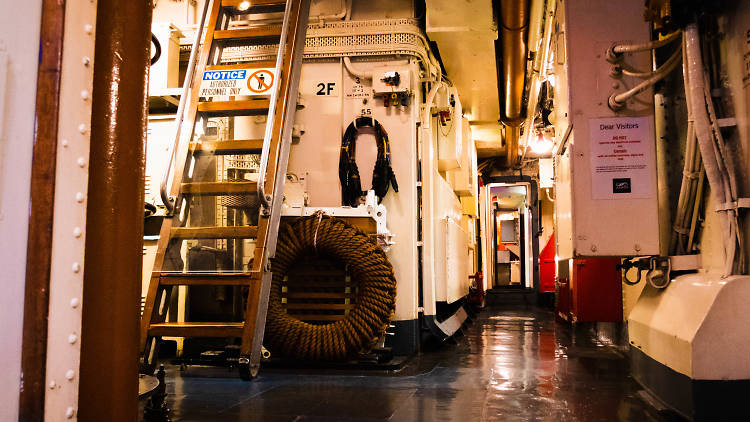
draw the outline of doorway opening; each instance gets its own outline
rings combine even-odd
[[[539,211],[537,196],[537,186],[533,180],[512,180],[514,181],[493,180],[482,188],[481,196],[482,208],[482,247],[483,269],[488,290],[523,290],[535,293],[538,288],[539,273],[538,220]]]

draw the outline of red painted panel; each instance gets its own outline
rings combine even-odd
[[[573,262],[570,280],[571,302],[570,310],[572,322],[622,322],[622,295],[621,272],[617,267],[620,262],[620,258],[587,258],[574,260]]]
[[[540,268],[540,293],[555,293],[555,237],[553,232],[539,256]]]

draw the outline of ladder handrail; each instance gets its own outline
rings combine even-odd
[[[287,41],[287,37],[290,24],[292,1],[287,1],[286,3],[280,39],[275,68],[275,75],[276,82],[271,94],[262,150],[261,154],[257,185],[258,187],[257,191],[260,202],[265,209],[269,209],[272,198],[272,196],[265,193],[265,181],[274,129],[274,122],[276,118],[276,105],[281,86],[280,82],[284,56],[283,52]]]
[[[198,27],[196,28],[195,39],[192,47],[187,70],[183,84],[183,93],[181,96],[175,120],[176,135],[173,143],[170,147],[169,160],[160,187],[160,193],[162,201],[170,216],[174,211],[175,205],[169,197],[169,188],[170,176],[181,137],[181,131],[184,118],[185,106],[193,84],[197,62],[201,38],[205,24],[206,19],[211,1],[206,0],[204,4],[204,9]],[[212,0],[216,2],[221,0]]]

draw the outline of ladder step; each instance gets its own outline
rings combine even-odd
[[[262,151],[263,139],[254,139],[250,140],[238,140],[211,142],[193,143],[190,144],[190,149],[195,154],[231,155],[254,154],[260,154]]]
[[[227,227],[188,227],[172,228],[170,234],[171,239],[219,239],[228,238],[236,239],[257,237],[258,226],[231,226]]]
[[[234,195],[241,194],[250,194],[257,193],[257,182],[251,181],[241,182],[196,182],[184,183],[181,185],[182,193],[186,195],[207,196]]]
[[[255,44],[278,44],[281,34],[281,26],[262,26],[264,27],[220,30],[214,32],[214,41],[223,46],[229,46],[239,44],[245,46]]]
[[[267,114],[270,104],[269,99],[260,99],[258,100],[230,101],[213,101],[203,102],[198,105],[198,112],[207,117],[221,117],[251,115],[263,115]]]
[[[263,13],[282,12],[285,10],[286,0],[223,0],[221,2],[222,7],[230,9],[230,13],[237,15],[255,13]],[[247,7],[245,6],[239,6],[246,1],[251,5],[246,10],[240,10],[241,7]]]
[[[170,322],[168,323],[151,324],[148,331],[150,336],[154,336],[161,337],[165,336],[182,337],[241,337],[244,325],[244,322]]]
[[[160,273],[160,284],[165,285],[183,285],[187,286],[198,285],[225,286],[249,286],[256,280],[260,279],[260,273],[247,272],[235,273],[224,273],[197,272],[193,273]]]
[[[277,62],[273,61],[253,61],[249,62],[245,62],[233,64],[214,65],[210,65],[206,67],[206,71],[221,71],[238,70],[247,69],[270,68],[275,68]]]

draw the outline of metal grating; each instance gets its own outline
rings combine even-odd
[[[430,63],[427,43],[415,19],[385,19],[383,20],[353,21],[344,21],[320,24],[312,24],[308,26],[304,55],[304,59],[329,58],[347,56],[364,56],[403,55],[420,57],[424,63]],[[238,62],[275,59],[277,45],[254,45],[252,46],[228,47],[223,50],[222,62]],[[182,45],[181,50],[181,60],[187,60],[190,53],[190,45]],[[186,39],[193,36],[188,33]]]

